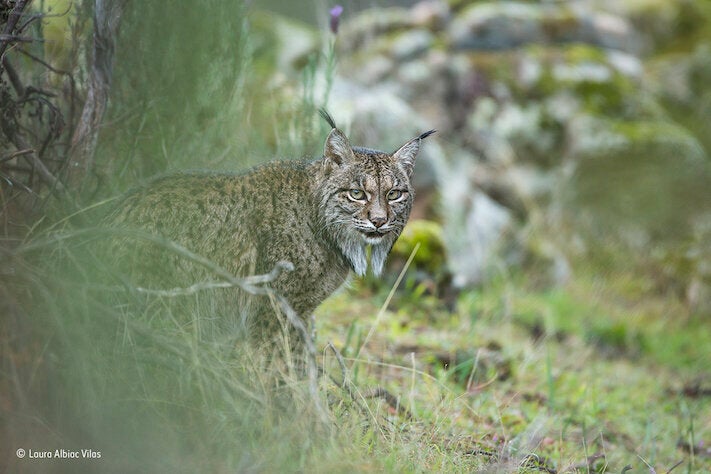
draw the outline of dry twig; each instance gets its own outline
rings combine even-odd
[[[18,0],[10,13],[2,35],[2,39],[0,39],[0,59],[4,56],[6,50],[12,40],[13,32],[16,28],[16,26],[21,17],[23,12],[29,3],[29,0]]]

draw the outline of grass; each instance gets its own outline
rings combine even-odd
[[[707,472],[711,462],[706,446],[711,435],[711,404],[708,395],[711,330],[701,316],[690,314],[679,297],[663,290],[639,268],[608,268],[604,274],[587,261],[578,261],[568,285],[546,289],[524,268],[478,289],[461,292],[452,306],[430,293],[413,277],[414,269],[393,269],[403,280],[390,286],[359,279],[325,302],[317,311],[319,361],[326,375],[319,380],[318,403],[327,407],[328,423],[321,422],[307,383],[287,360],[283,364],[216,330],[209,290],[171,296],[129,293],[117,301],[107,297],[90,254],[74,236],[86,237],[65,220],[55,227],[41,230],[3,256],[13,274],[3,274],[3,298],[13,310],[3,326],[3,421],[9,425],[9,447],[91,449],[103,452],[101,462],[31,465],[38,470],[122,472],[140,470],[183,472],[205,471],[412,472],[621,472],[629,464],[638,472]],[[3,455],[12,469],[25,467],[9,451]],[[342,364],[328,342],[343,356]]]
[[[682,311],[680,301],[657,296],[653,291],[631,295],[617,278],[632,279],[630,274],[601,280],[585,273],[563,288],[546,291],[532,289],[525,274],[493,284],[481,291],[461,293],[455,313],[433,310],[420,300],[408,301],[406,295],[381,316],[375,335],[359,359],[350,361],[360,384],[385,386],[409,405],[425,434],[417,443],[420,450],[448,450],[452,459],[465,459],[468,452],[497,453],[517,465],[533,452],[558,472],[620,472],[629,464],[638,472],[665,472],[673,467],[681,472],[706,472],[711,466],[708,452],[688,453],[689,445],[701,451],[711,435],[711,404],[708,397],[688,397],[682,393],[696,382],[707,385],[711,332],[703,320],[668,316]],[[343,341],[344,328],[361,334],[372,321],[378,310],[375,302],[385,297],[358,285],[328,302],[319,310],[320,338]],[[503,470],[516,470],[511,464]]]

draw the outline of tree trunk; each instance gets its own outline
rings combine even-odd
[[[81,188],[92,167],[99,130],[107,105],[112,75],[115,51],[115,45],[122,12],[127,0],[95,0],[93,23],[93,51],[86,99],[81,116],[73,135],[72,140],[68,173],[68,182],[71,188],[77,190]]]

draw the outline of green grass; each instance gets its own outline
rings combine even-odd
[[[604,280],[582,276],[563,288],[547,291],[529,289],[525,274],[512,280],[498,282],[480,291],[461,294],[456,312],[436,311],[421,301],[404,301],[386,311],[359,360],[349,360],[361,386],[383,386],[396,393],[413,412],[422,437],[416,442],[421,450],[448,450],[452,459],[463,459],[473,450],[504,454],[519,463],[531,452],[547,459],[547,465],[561,472],[620,472],[629,463],[639,473],[649,469],[645,462],[661,473],[677,465],[678,472],[706,472],[711,466],[708,454],[692,456],[679,445],[695,446],[711,437],[711,404],[707,398],[688,398],[680,391],[698,379],[707,384],[711,332],[702,320],[669,317],[669,313],[680,310],[681,302],[648,294],[630,296],[614,277]],[[346,332],[368,332],[384,296],[357,285],[353,289],[330,300],[319,311],[320,339],[339,341],[349,354]],[[487,462],[486,455],[479,455],[479,462]],[[429,444],[423,440],[434,438],[439,441]]]

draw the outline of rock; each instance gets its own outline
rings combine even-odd
[[[545,245],[518,239],[517,224],[533,219],[554,237],[570,223],[564,219],[569,210],[575,223],[588,222],[596,230],[585,237],[618,235],[639,245],[669,234],[687,232],[689,220],[702,205],[689,206],[689,202],[711,202],[706,149],[711,149],[711,125],[707,125],[711,101],[707,85],[711,79],[711,48],[698,47],[693,54],[678,54],[653,62],[652,75],[645,57],[677,36],[687,36],[686,25],[693,32],[703,17],[692,0],[591,0],[566,2],[481,1],[449,0],[445,2],[424,1],[409,9],[376,9],[359,15],[340,37],[340,73],[349,80],[335,86],[332,110],[339,110],[361,143],[396,143],[413,134],[412,126],[443,129],[444,145],[428,143],[416,172],[417,189],[438,190],[448,262],[459,285],[480,284],[492,275],[492,266],[530,259],[557,285],[571,273],[564,255]]]
[[[426,0],[415,4],[411,11],[412,19],[414,24],[428,29],[432,31],[440,31],[445,27],[450,18],[450,9],[446,2],[435,0]]]
[[[662,269],[666,288],[672,287],[677,293],[683,293],[691,315],[696,315],[706,318],[711,317],[711,213],[695,217],[692,227],[692,231],[688,237],[681,241],[655,249],[653,257]]]
[[[552,4],[543,4],[503,1],[475,3],[458,14],[449,26],[449,40],[453,49],[498,50],[515,48],[530,44],[554,44],[578,42],[635,53],[639,50],[640,42],[634,29],[624,18],[592,10],[579,4],[568,7]]]
[[[376,85],[382,83],[386,78],[390,77],[397,67],[397,63],[385,54],[379,53],[371,56],[357,66],[352,66],[348,68],[351,77],[359,83],[365,85]]]
[[[519,162],[533,161],[542,164],[550,164],[552,152],[557,144],[558,138],[557,128],[549,126],[545,110],[540,103],[534,103],[523,105],[512,102],[506,102],[499,104],[488,98],[483,98],[478,101],[468,124],[469,129],[476,148],[481,151],[486,160],[503,165]]]
[[[441,194],[441,212],[444,230],[444,239],[447,249],[448,266],[453,275],[453,284],[457,287],[462,287],[480,284],[492,276],[510,255],[506,255],[506,246],[510,244],[515,233],[515,221],[511,212],[482,192],[473,188],[467,162],[472,160],[460,155],[457,160],[450,160],[451,165],[441,172],[442,186],[446,191]]]
[[[456,67],[450,60],[444,52],[436,50],[429,50],[426,54],[414,60],[403,63],[395,72],[391,79],[395,79],[402,98],[406,100],[415,108],[422,111],[429,117],[438,119],[437,127],[445,129],[449,128],[444,124],[442,118],[447,119],[452,110],[445,105],[445,97],[452,92],[450,77],[451,68]]]
[[[694,0],[628,0],[624,1],[614,0],[593,0],[589,3],[593,9],[606,11],[608,15],[620,18],[624,18],[638,31],[639,45],[638,53],[646,56],[669,45],[673,42],[678,42],[680,38],[693,36],[704,23],[705,19],[702,11]]]
[[[711,279],[707,279],[705,280],[697,277],[691,280],[688,285],[686,291],[686,301],[692,313],[697,314],[707,319],[711,318]]]
[[[711,318],[711,212],[696,219],[693,225],[693,231],[685,257],[690,263],[687,278],[686,298],[691,311],[703,317]]]
[[[426,29],[419,28],[400,33],[392,40],[390,51],[393,58],[400,62],[412,59],[427,51],[434,42],[434,36]]]
[[[404,31],[408,28],[416,26],[415,19],[408,9],[395,7],[364,10],[343,24],[339,30],[337,43],[339,54],[343,55],[363,49],[369,43],[382,36],[399,31]]]
[[[693,132],[706,150],[711,150],[711,94],[708,86],[711,82],[711,42],[706,42],[696,45],[690,52],[677,52],[662,55],[650,62],[647,68],[646,81],[651,94],[659,98],[660,103],[664,105],[665,113],[675,121]]]
[[[485,2],[473,4],[458,14],[449,27],[449,35],[452,48],[457,49],[507,49],[533,42],[541,42],[544,37],[541,27],[542,12],[538,5],[520,3],[516,2]]]
[[[629,22],[623,17],[609,14],[605,12],[591,13],[587,18],[585,12],[581,12],[582,20],[579,16],[580,26],[580,31],[575,40],[609,49],[624,51],[629,53],[638,54],[642,48],[642,40]]]
[[[399,262],[400,269],[418,245],[418,249],[412,261],[413,268],[427,273],[431,275],[441,275],[445,269],[446,255],[444,240],[444,232],[442,226],[434,221],[422,219],[411,219],[408,223],[392,249],[389,260]]]

